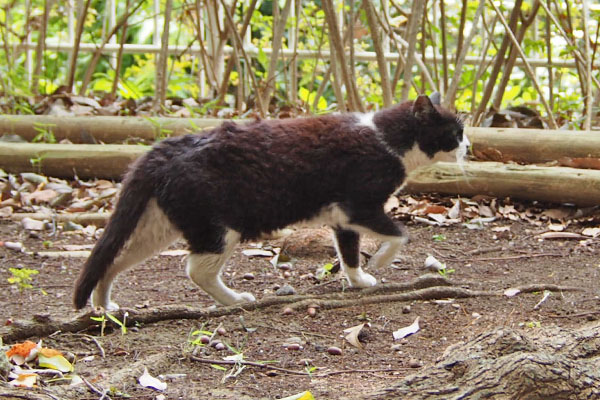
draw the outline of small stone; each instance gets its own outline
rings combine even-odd
[[[216,348],[217,345],[221,343],[221,342],[217,340],[214,340],[210,342],[210,346]]]
[[[286,350],[293,351],[297,351],[301,349],[301,348],[300,344],[296,343],[287,343],[285,346]]]
[[[226,346],[223,343],[219,342],[214,346],[215,350],[222,351],[220,350],[225,350]]]
[[[402,307],[402,312],[403,314],[407,314],[411,312],[411,307],[410,305],[406,305]]]
[[[296,293],[295,289],[291,286],[287,284],[285,284],[276,291],[275,294],[278,296],[287,296],[296,294]]]
[[[219,327],[216,332],[218,332],[216,333],[222,336],[226,335],[227,333],[226,329],[222,327]]]
[[[422,363],[418,360],[413,358],[408,361],[408,366],[411,368],[418,368],[422,367]]]
[[[279,263],[278,265],[277,263],[277,268],[283,271],[289,271],[292,267],[290,263]]]
[[[291,272],[287,271],[284,271],[283,276],[285,278],[290,278],[292,276]]]
[[[307,314],[312,317],[315,317],[317,313],[317,312],[316,308],[312,307],[309,307],[307,310]]]
[[[294,310],[290,307],[285,307],[282,312],[283,315],[290,315],[294,313]]]
[[[327,353],[331,355],[342,355],[342,350],[339,348],[334,346],[330,346],[332,347],[327,348]]]
[[[201,343],[206,345],[210,343],[210,337],[206,335],[202,335],[201,337],[200,335],[200,339],[199,337]]]
[[[254,280],[255,278],[255,276],[251,273],[246,273],[243,275],[243,279],[248,280]]]
[[[277,371],[273,370],[269,370],[265,372],[266,375],[270,377],[274,377],[278,375]]]

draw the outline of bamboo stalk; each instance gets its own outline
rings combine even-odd
[[[517,51],[520,56],[525,63],[525,68],[536,90],[540,96],[540,99],[548,115],[547,115],[552,129],[557,129],[558,127],[551,108],[550,107],[547,102],[539,84],[531,67],[527,61],[526,56],[510,28],[509,27],[501,12],[495,4],[494,0],[490,0],[490,3],[497,13],[501,22],[504,26],[506,30],[508,36],[512,42],[514,47]]]
[[[384,107],[389,107],[393,104],[393,100],[389,75],[386,60],[385,62],[383,47],[381,37],[380,26],[374,14],[374,7],[370,0],[363,0],[362,4],[366,14],[375,52],[377,56],[377,61],[381,82],[381,88],[383,93]]]
[[[470,45],[478,30],[477,25],[484,10],[485,0],[480,0],[479,4],[472,22],[472,26],[460,54],[458,55],[455,68],[455,72],[443,101],[444,106],[448,107],[450,105],[454,104],[457,90],[462,75],[464,63]]]
[[[585,44],[585,52],[586,82],[585,113],[585,118],[584,129],[589,130],[591,129],[593,111],[592,104],[593,97],[592,76],[592,65],[590,44],[588,27],[589,21],[589,8],[587,0],[582,0],[582,4],[583,8],[582,13],[584,38]]]
[[[411,13],[407,35],[408,46],[404,68],[404,80],[401,95],[401,100],[403,101],[407,100],[409,94],[412,70],[414,63],[418,29],[421,18],[422,12],[424,12],[425,2],[424,0],[417,0],[412,3]]]
[[[169,44],[169,29],[172,6],[172,0],[166,0],[164,14],[164,19],[163,32],[161,38],[161,50],[156,61],[156,88],[153,109],[155,113],[160,113],[164,104],[166,98],[167,84],[167,79],[166,74],[169,57],[167,51]]]

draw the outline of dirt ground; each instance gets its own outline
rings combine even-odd
[[[111,398],[162,399],[277,399],[309,390],[316,399],[361,399],[436,361],[448,346],[495,328],[504,326],[526,331],[558,326],[571,329],[597,319],[600,302],[598,291],[600,239],[578,240],[559,239],[543,240],[538,234],[548,231],[548,221],[536,224],[522,220],[513,221],[501,218],[477,230],[458,224],[446,227],[434,227],[415,221],[406,222],[413,239],[394,265],[371,273],[388,283],[409,281],[425,273],[423,262],[431,254],[448,265],[447,277],[468,289],[501,291],[513,287],[536,283],[579,287],[581,291],[553,292],[542,304],[543,293],[430,301],[388,302],[331,309],[318,308],[312,317],[305,308],[286,315],[281,305],[254,311],[245,311],[207,320],[170,320],[129,328],[124,336],[118,329],[108,329],[102,337],[98,328],[76,333],[57,332],[43,339],[43,345],[76,355],[75,371],[99,390],[100,394],[83,384],[72,387],[67,383],[51,382],[34,389],[9,388],[0,383],[0,397],[43,399],[99,399],[103,390]],[[81,314],[74,311],[71,303],[72,285],[85,258],[69,257],[45,258],[0,247],[0,290],[2,333],[6,333],[21,320],[41,319],[70,320]],[[252,244],[241,244],[228,264],[224,279],[235,289],[253,292],[258,299],[274,295],[277,289],[288,283],[300,294],[335,293],[344,290],[343,280],[336,274],[321,282],[314,277],[317,268],[335,260],[328,241],[316,244],[323,251],[312,258],[304,257],[283,268],[274,267],[266,257],[251,257],[241,253]],[[183,255],[173,256],[160,255],[120,276],[114,289],[114,300],[123,307],[150,309],[163,305],[209,307],[214,303],[185,276]],[[83,234],[28,233],[16,222],[0,219],[0,241],[21,241],[27,251],[62,250],[64,245],[94,244],[94,239]],[[246,362],[269,362],[280,371],[248,365],[241,370],[229,365],[217,366],[193,360],[191,353],[204,360],[220,360],[240,352]],[[20,266],[38,270],[32,281],[33,288],[20,291],[8,282],[9,268]],[[219,327],[225,330],[213,338],[227,345],[222,351],[210,346],[196,347],[191,344],[196,330],[214,331]],[[145,368],[169,384],[163,393],[142,386],[136,381]],[[344,329],[370,322],[360,337],[364,348],[358,349],[344,339]],[[399,341],[393,341],[392,332],[413,323],[420,316],[420,332]],[[598,216],[565,224],[565,231],[580,233],[586,227],[598,226]],[[341,348],[341,355],[329,354],[330,346]],[[263,246],[281,246],[280,242],[264,242]],[[170,249],[185,249],[182,242]],[[300,346],[284,346],[293,342]]]

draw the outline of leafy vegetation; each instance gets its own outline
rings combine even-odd
[[[496,10],[486,2],[482,18],[474,25],[479,1],[427,1],[425,10],[419,10],[410,1],[288,0],[237,1],[161,0],[159,15],[155,15],[153,2],[117,0],[114,11],[107,0],[92,0],[82,14],[70,9],[69,2],[29,1],[30,6],[14,0],[2,2],[0,6],[0,81],[3,112],[31,114],[36,112],[36,95],[76,92],[112,100],[116,98],[140,100],[157,95],[158,49],[163,24],[167,23],[170,52],[164,76],[167,99],[195,98],[200,106],[187,106],[192,115],[214,114],[224,108],[233,109],[233,114],[244,115],[247,111],[275,114],[289,106],[296,112],[325,112],[335,109],[369,109],[385,105],[382,70],[389,76],[394,101],[401,100],[408,84],[408,97],[438,89],[446,94],[453,79],[458,79],[456,95],[449,99],[461,111],[474,114],[474,122],[482,123],[481,113],[490,106],[495,109],[524,105],[543,114],[550,110],[560,125],[582,126],[587,112],[585,98],[598,92],[599,69],[591,67],[592,77],[588,79],[586,68],[597,64],[600,7],[591,3],[588,14],[577,1],[539,3],[535,1],[500,2],[499,12],[508,22],[517,8],[515,35],[522,51],[530,61],[534,75],[528,73]],[[344,64],[335,66],[325,54],[335,47],[335,38],[329,25],[329,5],[341,28],[341,41],[346,51]],[[377,63],[375,35],[380,35],[385,53],[403,53],[402,59],[389,56],[383,67]],[[424,68],[412,59],[413,69],[405,70],[407,43],[415,46],[415,56],[424,59]],[[65,46],[76,41],[80,21],[82,25],[79,48],[73,53]],[[376,26],[370,22],[366,11],[368,2],[374,6]],[[424,15],[416,24],[416,34],[411,34],[411,15]],[[47,48],[40,54],[35,46],[45,35]],[[279,36],[281,48],[275,60],[272,51]],[[169,112],[162,104],[153,108],[154,113]],[[459,63],[460,49],[467,46],[466,58]],[[276,35],[280,21],[284,21],[283,35]],[[350,81],[342,79],[344,69],[349,73]],[[466,40],[472,29],[476,29],[470,43]],[[246,34],[240,34],[248,15]],[[76,23],[69,23],[69,15],[74,15]],[[595,96],[595,113],[600,96]],[[232,15],[227,18],[224,3]],[[167,5],[173,10],[166,16]],[[586,38],[590,51],[586,53]],[[74,70],[70,61],[74,55]]]

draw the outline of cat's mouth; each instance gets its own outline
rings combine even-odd
[[[460,142],[456,152],[456,161],[459,165],[463,165],[465,160],[468,153],[469,148],[471,144],[466,135],[463,135],[463,140]]]

